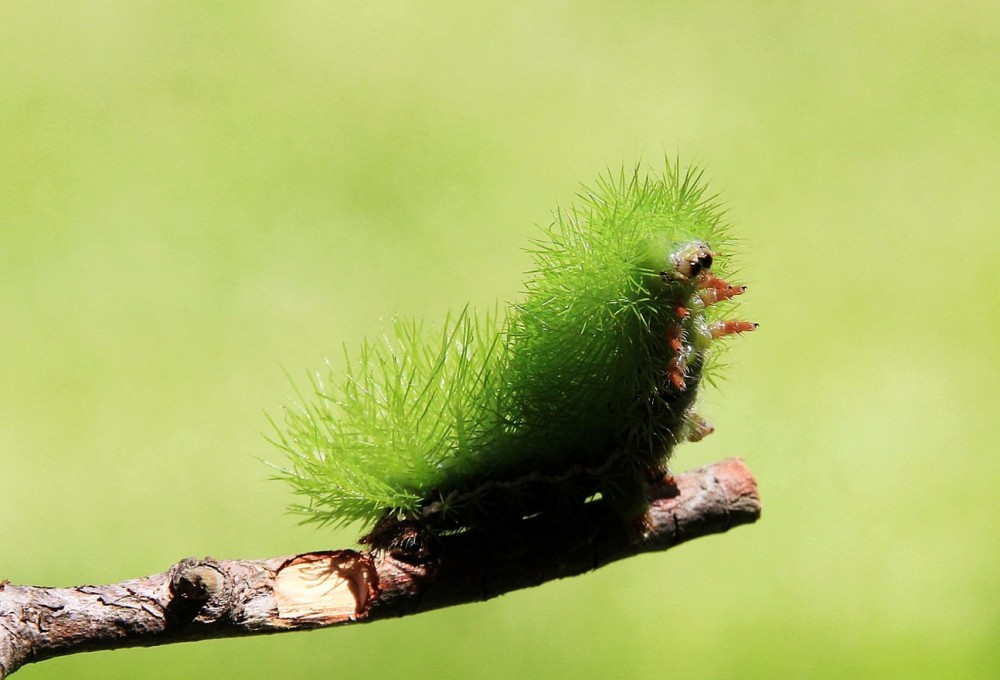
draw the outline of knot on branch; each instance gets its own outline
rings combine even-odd
[[[224,601],[229,590],[227,574],[220,564],[209,556],[203,559],[187,558],[174,565],[168,572],[171,600],[167,608],[182,620],[192,620],[196,615],[207,622],[215,621],[227,607]]]

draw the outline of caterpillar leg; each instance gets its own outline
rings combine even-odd
[[[670,327],[667,333],[667,337],[668,345],[672,353],[671,359],[668,363],[668,378],[673,386],[678,390],[683,391],[686,386],[685,380],[686,364],[686,353],[683,340],[683,329],[682,324],[678,323]]]
[[[725,321],[718,321],[710,325],[709,329],[713,338],[716,339],[730,335],[753,331],[758,328],[759,324],[753,322],[730,320]]]
[[[687,440],[691,442],[696,442],[700,441],[715,431],[714,426],[693,410],[689,410],[687,414],[688,431],[687,436]]]
[[[699,289],[698,294],[703,303],[708,306],[727,300],[742,294],[748,289],[745,285],[735,286],[707,271],[703,271],[699,276],[698,285]],[[759,324],[743,321],[731,321],[719,321],[712,324],[709,329],[714,340],[726,336],[755,330]]]
[[[700,276],[698,282],[699,290],[698,295],[706,306],[712,305],[722,301],[727,300],[742,294],[748,289],[745,285],[736,286],[732,285],[708,271],[703,271]]]

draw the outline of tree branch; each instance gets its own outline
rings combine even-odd
[[[427,557],[416,563],[383,552],[333,550],[260,560],[184,559],[163,573],[110,585],[55,588],[0,584],[0,679],[27,663],[77,652],[309,629],[406,615],[468,602],[485,600],[507,592],[582,573],[639,553],[665,550],[689,540],[755,521],[761,516],[756,481],[741,460],[733,458],[685,473],[653,490],[644,531],[626,529],[602,513],[598,503],[589,504],[583,522],[566,532],[541,518],[527,519],[516,537],[487,537],[471,533],[448,536],[437,541]]]

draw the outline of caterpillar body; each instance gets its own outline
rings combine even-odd
[[[421,535],[501,529],[531,515],[567,518],[598,498],[611,513],[624,518],[642,518],[649,485],[661,482],[674,447],[684,439],[699,440],[712,429],[695,411],[698,390],[710,367],[717,338],[754,329],[757,325],[729,318],[734,298],[746,290],[721,279],[730,266],[732,241],[716,200],[707,194],[701,172],[667,161],[663,173],[625,172],[605,177],[581,192],[579,205],[556,213],[554,221],[529,250],[534,260],[522,299],[499,314],[480,316],[464,310],[435,333],[412,321],[396,321],[393,336],[364,346],[341,378],[313,381],[317,399],[288,408],[276,442],[289,453],[290,465],[279,471],[306,500],[295,508],[309,521],[338,524],[362,521],[371,528],[361,542],[403,553],[418,550]]]

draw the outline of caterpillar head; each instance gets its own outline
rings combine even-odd
[[[700,241],[692,241],[678,245],[669,255],[667,259],[672,268],[660,272],[660,276],[666,281],[677,280],[691,280],[698,276],[701,272],[710,270],[715,256],[708,244]]]
[[[646,289],[656,295],[668,294],[675,297],[680,291],[697,288],[702,280],[711,273],[713,266],[718,260],[717,254],[707,242],[696,239],[678,242],[658,242],[645,249],[639,267],[644,275]]]

